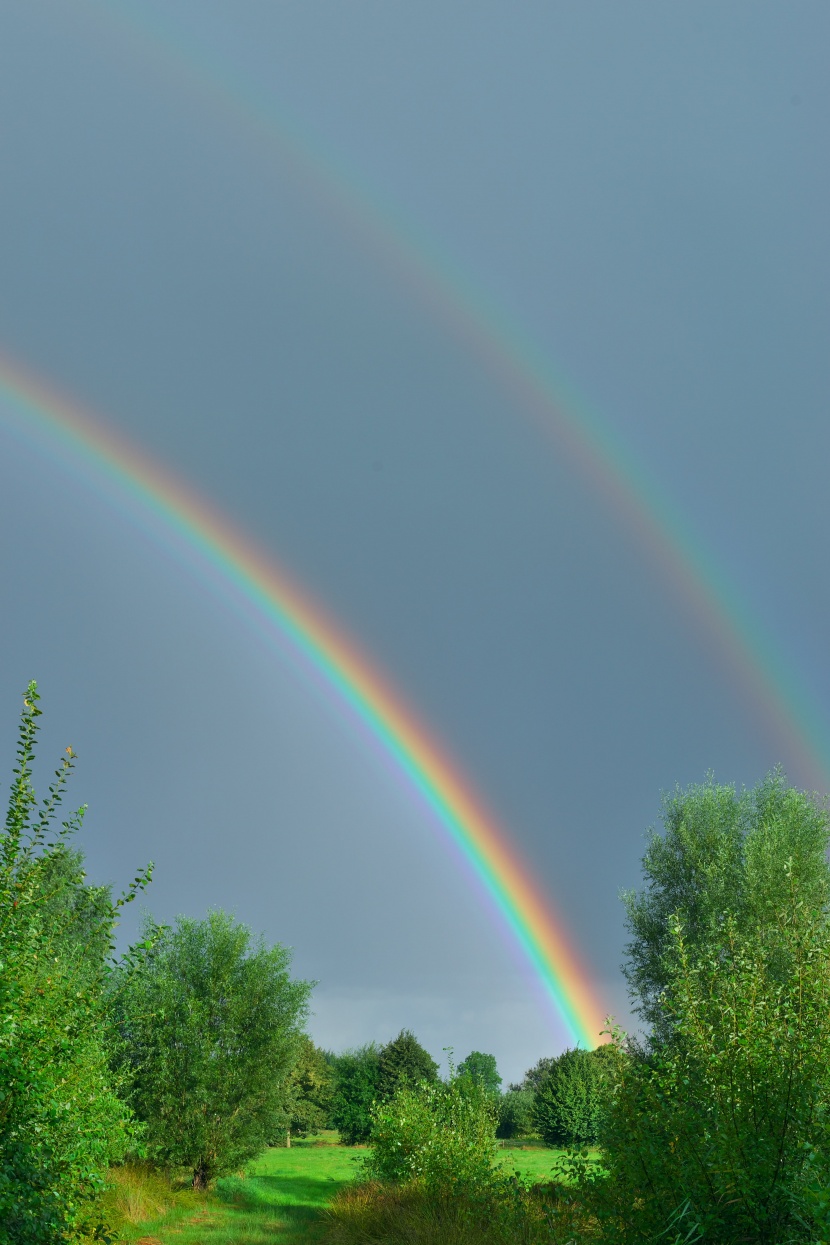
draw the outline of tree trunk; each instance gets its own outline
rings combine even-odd
[[[193,1176],[192,1187],[197,1190],[206,1190],[208,1183],[208,1171],[205,1162],[201,1160],[194,1170]]]
[[[291,1146],[291,1137],[290,1128],[287,1132],[286,1148],[290,1148]]]

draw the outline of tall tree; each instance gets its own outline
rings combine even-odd
[[[379,1049],[372,1043],[359,1048],[342,1053],[333,1057],[335,1084],[331,1108],[331,1121],[340,1134],[342,1142],[347,1145],[358,1145],[368,1141],[373,1127],[372,1112],[373,1106],[379,1095]]]
[[[743,932],[759,931],[786,899],[788,884],[783,866],[789,860],[797,873],[802,900],[813,910],[826,912],[830,903],[830,868],[826,857],[830,835],[826,810],[811,797],[787,786],[781,771],[772,772],[754,789],[739,792],[732,786],[717,785],[710,777],[705,783],[677,790],[663,799],[663,835],[650,831],[643,861],[644,889],[624,894],[630,939],[623,968],[636,1009],[658,1040],[666,1036],[673,1026],[672,1013],[661,1004],[671,977],[673,949],[671,922],[675,916],[682,920],[686,944],[695,955],[718,939],[728,917],[734,918]]]
[[[204,921],[179,917],[175,928],[159,932],[153,953],[124,983],[116,1006],[123,1046],[123,1067],[129,1076],[134,1110],[146,1126],[146,1142],[150,1158],[165,1165],[189,1167],[195,1187],[205,1187],[211,1178],[231,1171],[265,1147],[285,1116],[288,1079],[297,1051],[312,984],[289,976],[290,952],[280,945],[268,947],[228,913],[213,910]]]
[[[303,1137],[327,1127],[330,1117],[334,1084],[334,1073],[325,1055],[305,1033],[299,1039],[295,1062],[287,1082],[286,1115],[286,1133],[289,1145],[292,1135]]]
[[[69,1240],[97,1225],[97,1203],[110,1163],[122,1156],[130,1134],[130,1112],[118,1096],[118,1084],[109,1067],[108,1016],[104,990],[112,930],[120,908],[148,881],[149,873],[141,874],[127,894],[114,904],[107,889],[86,886],[80,854],[69,846],[69,839],[82,820],[83,808],[57,828],[54,824],[74,762],[74,753],[68,748],[45,799],[39,805],[31,782],[39,715],[37,686],[31,682],[24,699],[16,761],[5,825],[0,834],[0,1239],[12,1245],[32,1245]]]
[[[410,1030],[402,1030],[399,1034],[382,1048],[379,1053],[378,1092],[381,1099],[391,1098],[404,1083],[416,1085],[423,1081],[434,1083],[438,1077],[438,1065]]]

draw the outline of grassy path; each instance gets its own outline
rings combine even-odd
[[[298,1142],[290,1149],[271,1149],[247,1167],[244,1174],[219,1180],[215,1192],[200,1195],[187,1190],[158,1198],[160,1214],[124,1223],[119,1229],[119,1240],[147,1245],[305,1245],[320,1240],[323,1227],[321,1213],[340,1188],[354,1180],[361,1152],[338,1145]],[[125,1205],[128,1199],[122,1195],[120,1205]]]

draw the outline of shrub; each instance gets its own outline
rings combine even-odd
[[[404,1085],[393,1098],[375,1107],[371,1140],[373,1149],[366,1168],[373,1178],[396,1183],[417,1182],[438,1196],[450,1196],[459,1190],[474,1191],[488,1185],[493,1178],[497,1108],[493,1097],[482,1084],[467,1077],[452,1076],[449,1082],[423,1083],[418,1086]]]

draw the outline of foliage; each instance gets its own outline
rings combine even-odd
[[[179,917],[175,928],[158,931],[153,951],[123,985],[115,1007],[123,1043],[121,1065],[129,1079],[132,1105],[146,1127],[147,1154],[157,1165],[189,1167],[195,1187],[204,1187],[213,1177],[234,1170],[264,1147],[284,1114],[287,1079],[293,1063],[312,985],[289,978],[290,953],[283,946],[268,947],[228,913],[213,910],[204,921]]]
[[[510,1085],[509,1090],[528,1090],[534,1093],[538,1090],[541,1083],[554,1064],[557,1057],[541,1057],[525,1074],[521,1081]]]
[[[533,1119],[536,1130],[549,1146],[583,1146],[596,1143],[603,1109],[610,1052],[606,1046],[596,1050],[570,1049],[551,1062],[549,1069],[540,1082],[533,1101]]]
[[[327,1126],[331,1109],[333,1089],[333,1072],[324,1054],[305,1033],[299,1037],[293,1068],[289,1075],[286,1088],[285,1120],[287,1132],[297,1137],[305,1137],[310,1133],[319,1132]]]
[[[498,1099],[498,1120],[496,1132],[497,1138],[506,1140],[533,1135],[535,1128],[533,1114],[535,1096],[532,1090],[512,1087]]]
[[[421,1082],[419,1086],[404,1082],[393,1097],[377,1105],[373,1111],[372,1150],[367,1169],[372,1177],[384,1181],[403,1182],[416,1181],[438,1196],[450,1196],[460,1189],[471,1191],[491,1184],[494,1174],[495,1134],[497,1111],[494,1098],[481,1083],[468,1077],[451,1076],[448,1082]]]
[[[468,1076],[480,1082],[489,1093],[499,1095],[502,1081],[497,1069],[496,1059],[494,1055],[473,1051],[458,1065],[458,1076]]]
[[[615,1082],[604,1127],[604,1161],[609,1176],[593,1190],[611,1238],[630,1242],[654,1239],[672,1223],[682,1235],[723,1245],[749,1240],[758,1244],[826,1239],[827,1217],[822,1192],[830,1183],[830,1130],[825,1112],[830,1064],[830,929],[823,910],[816,908],[815,865],[808,854],[799,868],[792,859],[779,861],[781,879],[773,889],[787,892],[775,908],[767,907],[765,923],[726,912],[718,935],[701,951],[678,915],[669,922],[663,1002],[671,1016],[670,1038],[643,1051],[616,1034]]]
[[[379,1065],[379,1050],[374,1043],[334,1056],[335,1085],[331,1108],[331,1121],[346,1145],[362,1144],[368,1142],[372,1129],[372,1107],[378,1095]]]
[[[140,874],[129,891],[114,904],[107,889],[86,887],[80,854],[68,847],[68,839],[81,823],[83,808],[56,829],[54,823],[75,758],[69,747],[40,807],[31,780],[40,711],[36,683],[30,683],[24,700],[14,774],[5,826],[0,837],[0,1215],[5,1241],[25,1245],[71,1240],[94,1227],[106,1168],[124,1152],[129,1133],[129,1113],[117,1096],[117,1082],[108,1069],[107,1018],[103,994],[112,929],[119,910],[149,879],[149,872]]]
[[[435,1082],[438,1076],[438,1065],[409,1030],[402,1030],[399,1035],[380,1049],[378,1059],[378,1096],[383,1099],[392,1097],[404,1083],[416,1085],[422,1081]]]
[[[663,798],[664,835],[651,831],[642,865],[647,885],[642,892],[624,894],[630,938],[624,970],[638,1014],[651,1026],[656,1040],[666,1037],[673,1024],[673,1015],[661,1002],[672,971],[671,917],[681,917],[686,944],[694,957],[720,939],[729,912],[745,935],[762,930],[767,920],[779,911],[788,890],[781,863],[790,859],[798,877],[801,901],[814,911],[826,911],[830,900],[830,869],[827,859],[829,837],[827,813],[808,796],[786,786],[783,775],[775,770],[754,789],[737,793],[734,787],[715,784],[712,779]]]

